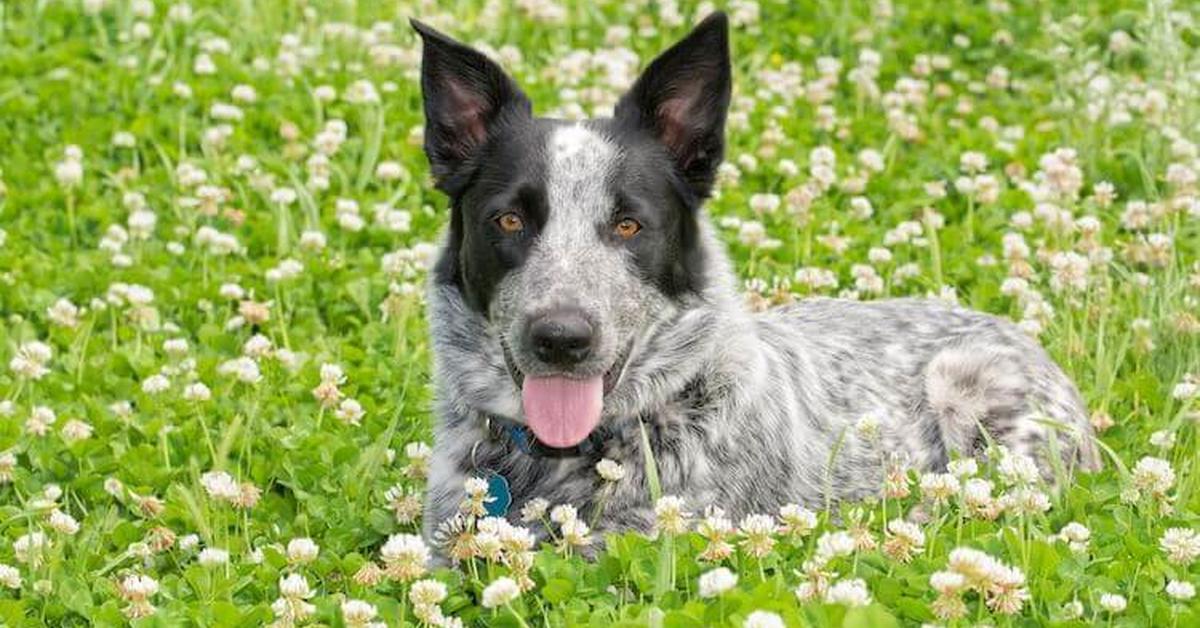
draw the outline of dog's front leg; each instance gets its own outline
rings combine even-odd
[[[466,476],[464,470],[470,455],[470,447],[475,439],[475,431],[468,420],[462,417],[444,417],[435,428],[434,441],[429,466],[423,516],[423,536],[431,546],[435,546],[435,533],[441,524],[458,514],[460,504],[464,496],[463,487]]]

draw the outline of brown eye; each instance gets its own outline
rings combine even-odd
[[[615,231],[618,236],[624,239],[632,238],[635,235],[642,229],[642,225],[637,221],[631,218],[624,218],[615,225]]]
[[[495,219],[497,224],[503,232],[510,234],[514,234],[518,233],[524,229],[524,223],[521,217],[514,212],[506,212]]]

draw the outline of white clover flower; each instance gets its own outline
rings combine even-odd
[[[427,474],[430,456],[432,455],[432,449],[427,443],[419,442],[410,442],[405,445],[404,451],[409,463],[403,470],[404,474],[410,477],[424,478]]]
[[[1175,432],[1168,430],[1157,430],[1150,435],[1149,441],[1151,445],[1161,449],[1169,450],[1174,447],[1176,440],[1176,436]]]
[[[327,238],[323,232],[315,230],[306,230],[301,235],[299,244],[301,248],[307,251],[321,251],[327,246]]]
[[[130,214],[127,220],[128,232],[133,239],[140,240],[147,240],[152,236],[157,223],[157,216],[154,212],[144,209],[134,211]]]
[[[342,602],[340,606],[343,620],[347,627],[352,628],[365,628],[371,625],[378,614],[377,608],[368,602],[361,600],[353,599],[349,599]]]
[[[828,588],[824,597],[824,602],[832,604],[840,604],[852,607],[865,606],[871,603],[870,593],[864,580],[856,578],[838,581]]]
[[[871,443],[876,442],[879,436],[880,427],[886,420],[886,414],[881,410],[877,410],[866,412],[854,425],[854,433],[858,438]],[[870,292],[865,284],[879,279],[873,267],[862,265],[855,265],[851,272],[859,278],[857,284],[866,291]]]
[[[1175,480],[1175,474],[1169,462],[1160,458],[1147,456],[1140,459],[1133,470],[1133,485],[1140,490],[1147,491],[1155,495],[1162,495],[1171,489]]]
[[[948,473],[926,473],[920,477],[920,486],[922,495],[928,499],[938,503],[945,502],[960,491],[961,485],[957,477]]]
[[[62,534],[69,535],[75,535],[81,527],[74,517],[60,510],[55,509],[49,516],[49,525],[56,531]]]
[[[21,377],[32,380],[38,380],[50,372],[46,365],[51,360],[53,353],[49,345],[38,341],[31,341],[20,344],[14,357],[10,360],[9,367],[16,374]]]
[[[6,484],[12,482],[13,478],[13,473],[17,465],[16,455],[11,452],[5,452],[0,455],[0,485]],[[1,412],[0,416],[5,416]]]
[[[270,201],[282,206],[288,206],[296,202],[298,195],[294,189],[289,187],[282,187],[274,189],[270,194]]]
[[[201,484],[210,497],[217,500],[232,501],[238,498],[241,494],[239,485],[229,473],[222,471],[212,471],[204,474],[200,477]]]
[[[675,496],[663,496],[655,502],[655,528],[658,532],[668,534],[681,534],[687,531],[688,521],[692,514],[684,510],[684,502],[682,498]]]
[[[94,429],[91,424],[77,419],[71,419],[62,427],[61,432],[63,440],[69,443],[73,443],[88,439],[92,436]]]
[[[311,562],[317,558],[319,551],[319,547],[311,538],[301,537],[290,540],[286,548],[286,555],[290,563],[297,564],[305,564]]]
[[[1004,510],[1014,514],[1021,514],[1026,515],[1043,513],[1049,510],[1052,506],[1049,496],[1042,491],[1035,488],[1021,486],[1012,489],[1000,497],[1000,504]]]
[[[876,173],[881,172],[885,169],[886,164],[882,153],[877,150],[868,148],[860,151],[857,157],[860,164],[868,170]]]
[[[371,81],[364,79],[360,79],[347,86],[342,96],[345,101],[352,104],[371,104],[380,102],[380,96],[375,86]]]
[[[1200,555],[1200,534],[1195,529],[1174,527],[1166,530],[1160,538],[1159,545],[1170,562],[1186,566],[1192,564]]]
[[[292,573],[286,575],[281,578],[278,585],[281,596],[295,600],[306,599],[312,596],[313,592],[310,587],[304,576],[298,573]]]
[[[148,394],[157,394],[166,391],[170,386],[170,380],[162,374],[155,374],[143,380],[141,387],[143,391]]]
[[[508,577],[500,577],[489,584],[483,591],[481,602],[485,608],[492,609],[508,604],[519,597],[521,592],[519,586],[516,581]]]
[[[1127,601],[1125,597],[1119,594],[1105,593],[1100,596],[1099,605],[1106,611],[1112,614],[1122,613],[1127,608]]]
[[[975,458],[960,458],[950,462],[947,467],[948,472],[961,479],[972,477],[978,474],[978,464]]]
[[[577,510],[574,506],[567,504],[561,504],[552,508],[550,512],[550,520],[555,523],[562,525],[568,522],[577,520],[578,516]]]
[[[427,579],[414,582],[409,591],[409,599],[415,605],[433,605],[438,604],[445,600],[448,594],[447,588],[445,584],[436,580]]]
[[[220,375],[233,377],[242,383],[255,384],[262,380],[262,375],[258,364],[254,359],[244,356],[224,362],[218,366],[217,371]]]
[[[545,517],[549,506],[549,502],[542,498],[532,498],[522,507],[521,514],[521,520],[526,523],[530,523],[538,521]]]
[[[230,300],[239,301],[245,298],[246,294],[245,290],[237,284],[233,283],[223,283],[219,289],[219,295],[223,298]]]
[[[625,470],[623,466],[612,460],[606,458],[599,461],[596,465],[596,470],[602,479],[611,482],[620,482],[625,476]]]
[[[868,251],[868,260],[874,264],[886,264],[893,261],[893,254],[888,248],[875,246]]]
[[[206,53],[202,52],[197,54],[193,60],[192,70],[195,74],[203,76],[216,74],[217,67],[211,56]]]
[[[1091,535],[1091,531],[1085,526],[1077,522],[1069,522],[1060,529],[1057,538],[1068,544],[1071,550],[1077,553],[1086,551]]]
[[[315,99],[321,102],[327,103],[337,99],[337,92],[335,87],[328,85],[320,85],[313,88],[312,94]]]
[[[1130,34],[1123,30],[1118,29],[1114,31],[1109,35],[1108,42],[1108,50],[1116,55],[1120,55],[1133,48],[1136,42]]]
[[[197,561],[201,566],[208,567],[214,567],[228,564],[229,560],[229,554],[226,550],[215,548],[204,548],[197,556]]]
[[[46,313],[48,318],[57,325],[68,328],[75,328],[79,323],[78,317],[80,312],[79,308],[67,298],[60,298],[47,308]]]
[[[1078,600],[1073,600],[1064,604],[1062,614],[1063,618],[1068,620],[1082,617],[1085,609],[1082,603]]]
[[[704,573],[700,576],[698,585],[699,595],[703,598],[712,598],[720,595],[735,587],[738,581],[738,576],[727,568],[720,567]]]
[[[955,595],[965,588],[966,584],[966,579],[961,573],[950,571],[938,571],[931,574],[929,581],[930,586],[933,590],[941,595]]]
[[[376,177],[384,181],[394,181],[400,179],[406,174],[406,170],[399,162],[391,161],[383,161],[377,165],[375,173]]]
[[[186,355],[189,350],[189,346],[188,341],[184,338],[171,338],[166,340],[162,344],[162,348],[165,354],[175,357],[180,357]]]
[[[260,333],[257,333],[252,336],[243,344],[242,351],[245,356],[256,358],[268,356],[271,352],[273,348],[273,344],[271,340]]]
[[[320,381],[340,385],[346,383],[346,378],[343,370],[339,365],[330,363],[323,363],[320,368]]]
[[[852,554],[855,550],[856,544],[854,537],[848,532],[839,530],[827,532],[818,537],[814,558],[820,563],[826,563],[835,558]]]
[[[1190,582],[1175,580],[1170,580],[1165,587],[1165,592],[1173,599],[1179,601],[1186,601],[1195,597],[1196,591],[1195,586]]]
[[[112,497],[120,499],[124,493],[124,485],[116,478],[110,477],[105,480],[103,485],[104,491]]]
[[[57,420],[57,415],[51,408],[44,406],[34,406],[31,411],[30,416],[25,425],[27,431],[38,436],[43,436],[48,432],[50,428]]]
[[[884,546],[885,553],[899,560],[906,561],[910,559],[913,554],[921,552],[924,548],[925,542],[925,535],[922,529],[917,524],[897,518],[889,521],[886,527],[888,537]]]
[[[357,426],[361,424],[361,420],[365,415],[365,411],[360,403],[354,399],[347,398],[342,400],[335,411],[335,416],[341,421],[347,424]]]
[[[381,549],[381,557],[387,568],[389,576],[404,581],[409,581],[422,576],[425,572],[431,556],[430,550],[421,537],[410,534],[396,534],[390,536]]]
[[[960,547],[951,551],[948,560],[948,564],[950,571],[961,574],[971,586],[976,586],[990,582],[995,572],[1002,566],[996,559],[981,551],[971,548]]]
[[[766,194],[758,193],[751,196],[749,203],[751,209],[757,213],[772,213],[780,207],[782,202],[781,198],[775,194]]]
[[[68,189],[78,187],[82,182],[84,175],[84,171],[82,163],[77,159],[67,158],[56,163],[54,171],[54,175],[60,186]]]
[[[963,172],[970,174],[977,174],[988,170],[988,159],[986,155],[980,152],[972,151],[966,151],[960,155],[960,167]]]
[[[592,540],[590,527],[581,519],[572,519],[561,524],[560,528],[561,544],[560,549],[564,550],[568,547],[583,547],[589,545]]]
[[[996,470],[1003,481],[1009,485],[1027,485],[1036,482],[1039,477],[1039,472],[1036,462],[1030,457],[1024,454],[1012,452],[1005,449]]]
[[[253,86],[242,84],[237,84],[231,90],[231,98],[236,101],[249,104],[250,103],[254,103],[257,99],[257,93]]]
[[[13,542],[12,547],[16,560],[20,563],[35,567],[41,564],[45,550],[51,546],[51,541],[41,531],[32,531],[19,537]]]
[[[757,610],[750,613],[743,622],[743,628],[785,628],[785,623],[780,615],[767,611]]]
[[[120,590],[123,597],[132,602],[143,602],[147,600],[158,592],[159,586],[158,582],[154,579],[148,576],[135,574],[126,577],[120,584]]]
[[[0,585],[10,589],[19,589],[22,583],[20,571],[15,567],[5,564],[0,563]]]
[[[211,392],[207,385],[200,382],[194,382],[184,387],[182,395],[185,400],[192,401],[206,401],[211,399]]]
[[[761,514],[750,514],[743,518],[738,529],[745,537],[742,544],[748,554],[760,558],[766,555],[773,547],[775,542],[773,536],[777,531],[777,524],[772,516]]]
[[[788,536],[799,537],[807,536],[815,529],[818,523],[818,517],[813,511],[796,504],[786,504],[779,509],[778,517],[781,524],[780,532]]]

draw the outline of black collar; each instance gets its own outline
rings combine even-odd
[[[554,458],[593,457],[599,455],[603,450],[604,441],[610,436],[608,428],[600,425],[583,441],[576,446],[565,448],[551,447],[540,442],[528,426],[502,417],[487,415],[485,419],[485,428],[491,440],[506,443],[527,455],[534,457]]]

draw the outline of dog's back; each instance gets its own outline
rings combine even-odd
[[[864,430],[877,423],[883,451],[902,453],[914,466],[924,469],[942,469],[954,452],[966,456],[984,452],[989,445],[1001,445],[1039,460],[1047,474],[1062,460],[1065,468],[1097,469],[1099,460],[1084,406],[1074,385],[1038,344],[1009,321],[935,300],[903,299],[864,302],[819,298],[805,300],[762,314],[758,325],[766,347],[790,357],[810,380],[795,384],[812,389],[806,393],[814,420],[863,421]]]

